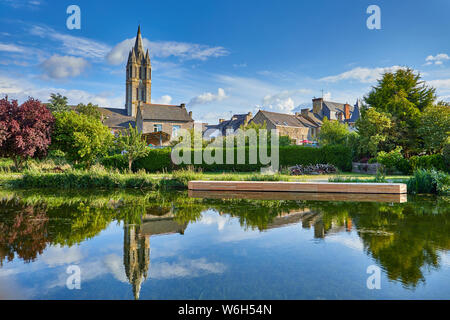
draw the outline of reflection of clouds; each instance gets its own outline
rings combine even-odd
[[[126,275],[124,266],[122,258],[115,254],[111,254],[107,256],[106,256],[104,260],[104,262],[110,273],[119,281],[124,282],[128,282]]]
[[[331,236],[327,236],[326,241],[331,242],[333,242],[341,244],[349,248],[354,249],[359,251],[363,251],[364,247],[363,243],[360,238],[353,238],[343,235],[335,235]]]
[[[450,254],[444,253],[442,253],[441,258],[441,265],[446,267],[450,267]]]
[[[217,262],[208,262],[204,257],[199,259],[183,260],[173,263],[164,262],[150,263],[150,278],[155,279],[166,279],[184,277],[197,277],[202,276],[208,274],[220,274],[224,272],[226,268],[224,264]]]
[[[60,265],[77,263],[82,260],[82,255],[81,251],[79,247],[71,247],[51,246],[45,251],[41,257],[41,261],[48,265],[50,267],[58,266]]]
[[[221,216],[216,213],[205,213],[204,215],[203,213],[201,220],[198,222],[203,224],[210,225],[217,224],[219,232],[220,230],[221,232],[224,228],[228,220],[227,217]]]
[[[81,273],[81,285],[85,282],[108,274],[112,274],[117,280],[123,282],[127,282],[122,258],[115,254],[111,254],[106,256],[95,261],[90,261],[83,263],[77,264],[80,269]],[[66,268],[61,268],[56,280],[48,284],[47,288],[61,287],[66,285],[66,281],[69,276],[66,272]]]

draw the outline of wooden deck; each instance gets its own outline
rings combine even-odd
[[[407,202],[407,194],[364,194],[360,193],[356,194],[346,193],[322,193],[300,192],[271,192],[269,191],[265,192],[243,191],[204,191],[188,190],[189,197],[194,198],[217,199],[240,199],[263,200],[292,200],[296,201],[300,200],[321,201],[339,201],[362,202],[375,202],[398,203],[403,203]]]
[[[188,184],[188,190],[217,191],[247,191],[270,192],[298,192],[321,193],[340,193],[363,194],[407,194],[407,184],[389,183],[339,183],[317,182],[295,182],[241,181],[190,181]]]

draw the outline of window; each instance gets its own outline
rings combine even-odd
[[[172,130],[172,137],[177,137],[178,135],[178,133],[181,128],[181,126],[179,125],[173,125]]]
[[[162,124],[154,124],[153,128],[153,132],[158,132],[162,131]]]

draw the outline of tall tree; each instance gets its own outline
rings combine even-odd
[[[13,159],[16,169],[20,170],[24,161],[29,158],[43,157],[47,155],[48,148],[51,142],[51,135],[53,127],[54,118],[50,112],[40,101],[30,98],[19,107],[17,100],[10,101],[6,98],[0,100],[0,156]]]
[[[120,132],[116,139],[117,144],[119,148],[123,151],[128,159],[129,171],[133,170],[132,169],[132,165],[135,160],[139,158],[144,157],[149,154],[149,149],[146,144],[142,137],[142,135],[137,128],[133,128],[130,124],[129,127],[125,132]]]
[[[392,126],[389,116],[372,108],[368,109],[364,107],[361,111],[361,116],[356,123],[356,127],[359,134],[360,140],[359,146],[361,154],[365,156],[376,156],[377,154],[382,148],[383,143],[388,139],[389,131]]]
[[[99,120],[71,111],[69,112],[61,112],[56,114],[55,129],[53,137],[54,141],[53,147],[65,152],[68,159],[77,163],[81,163],[88,167],[99,157],[106,154],[111,145],[113,137],[108,127],[104,126]]]
[[[70,108],[68,105],[68,98],[58,93],[52,93],[48,103],[47,104],[47,108],[54,114],[60,112],[70,111]]]
[[[98,105],[93,105],[92,103],[88,103],[87,105],[81,103],[77,105],[77,106],[75,109],[76,112],[92,117],[98,120],[102,119],[101,118],[101,113],[99,109]]]
[[[435,89],[426,85],[421,79],[420,74],[416,74],[412,69],[398,69],[395,73],[391,72],[385,72],[379,82],[365,98],[365,104],[369,107],[388,116],[393,124],[385,143],[386,151],[391,151],[397,146],[401,146],[406,155],[419,152],[420,145],[417,132],[420,121],[421,113],[428,107],[432,106],[436,98]]]

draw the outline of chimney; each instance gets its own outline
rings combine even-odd
[[[188,113],[190,118],[192,118],[192,111],[188,111],[190,112]]]
[[[219,119],[219,123],[221,123],[225,121],[225,119]]]
[[[252,114],[253,113],[249,112],[248,113],[246,116],[245,120],[245,124],[248,124],[249,122],[252,118]]]
[[[323,103],[323,98],[314,98],[313,100],[312,98],[313,106],[313,113],[321,114]]]
[[[347,102],[344,106],[344,112],[345,118],[346,120],[350,119],[350,106]]]
[[[308,108],[303,108],[305,109],[301,109],[301,115],[306,116],[308,116],[310,111]]]
[[[181,108],[185,108],[185,104],[183,102],[180,106]]]

